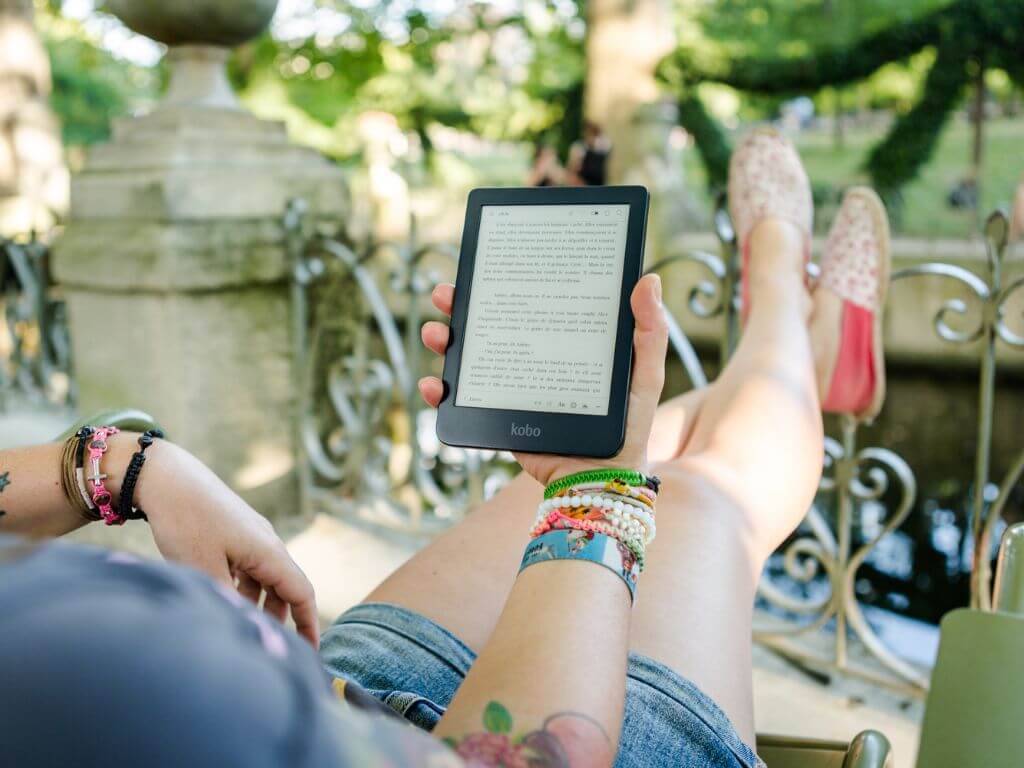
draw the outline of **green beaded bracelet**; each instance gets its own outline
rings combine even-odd
[[[546,486],[544,494],[545,499],[551,498],[556,494],[575,485],[598,482],[609,482],[617,480],[634,487],[644,486],[648,484],[648,478],[642,473],[634,470],[608,468],[583,471],[571,474],[553,481]]]

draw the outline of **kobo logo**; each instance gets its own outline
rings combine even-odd
[[[511,435],[519,437],[539,437],[541,434],[541,428],[532,426],[528,424],[524,425],[517,425],[514,421],[511,425]]]

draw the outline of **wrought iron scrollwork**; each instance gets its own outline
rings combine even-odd
[[[421,533],[439,530],[457,519],[508,473],[509,459],[494,453],[451,448],[437,443],[432,411],[422,408],[416,382],[423,367],[419,336],[423,303],[438,279],[425,264],[432,255],[452,262],[458,254],[451,247],[417,243],[415,235],[406,243],[369,243],[358,250],[336,238],[320,234],[302,235],[304,211],[294,203],[284,221],[297,243],[292,249],[296,311],[296,335],[305,340],[300,387],[302,394],[300,438],[308,465],[307,488],[313,508],[361,516],[378,525]],[[309,288],[332,279],[350,280],[351,309],[357,317],[348,354],[326,364],[318,358],[322,330],[311,319]],[[326,403],[313,403],[314,372],[326,372]],[[388,298],[401,297],[401,314],[397,314]]]
[[[71,372],[71,357],[66,308],[49,275],[49,251],[45,244],[37,240],[22,243],[0,238],[0,303],[3,307],[3,316],[0,320],[0,411],[13,396],[63,406],[73,404],[75,394]]]
[[[427,294],[437,278],[428,267],[431,259],[454,260],[455,248],[418,243],[415,227],[408,243],[370,245],[357,250],[335,238],[306,233],[301,207],[292,207],[285,221],[293,246],[297,316],[295,334],[304,351],[303,412],[301,433],[316,503],[333,510],[342,494],[376,522],[409,530],[428,530],[449,524],[508,475],[508,456],[442,447],[434,437],[433,412],[420,406],[415,380],[424,368],[418,331]],[[883,539],[904,524],[914,505],[917,485],[911,468],[896,453],[880,447],[857,448],[858,423],[845,417],[840,440],[826,437],[819,500],[809,511],[797,534],[778,552],[780,568],[760,581],[759,596],[788,618],[757,630],[758,641],[778,647],[797,662],[854,675],[920,695],[927,687],[927,673],[897,656],[875,632],[857,596],[857,574]],[[945,301],[932,318],[935,335],[950,344],[980,345],[979,418],[975,489],[988,484],[996,342],[1024,348],[1024,331],[1010,326],[1009,307],[1021,296],[1024,276],[1003,287],[1001,273],[1006,240],[1005,215],[991,216],[986,229],[987,272],[983,275],[950,263],[923,263],[894,273],[891,280],[941,279],[959,286],[963,294]],[[714,219],[721,252],[673,251],[649,268],[657,272],[677,264],[692,264],[701,272],[687,292],[686,310],[700,320],[722,318],[721,358],[724,365],[738,338],[739,262],[735,233],[721,204]],[[311,401],[318,328],[309,328],[308,290],[337,273],[351,281],[362,321],[346,355],[326,366],[327,423]],[[971,601],[984,607],[989,602],[986,547],[1011,491],[1024,475],[1023,451],[986,511],[979,492],[972,509],[976,549]],[[681,361],[695,388],[708,384],[703,367],[678,318],[668,313],[671,350]],[[834,625],[833,646],[827,657],[794,641]],[[876,672],[850,660],[847,642],[855,638],[883,670]],[[873,504],[882,511],[869,527],[860,511]]]

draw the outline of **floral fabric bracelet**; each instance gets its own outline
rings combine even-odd
[[[107,476],[101,473],[100,468],[101,459],[108,449],[107,438],[119,433],[119,428],[109,426],[97,428],[87,443],[88,455],[91,472],[85,479],[92,484],[91,499],[98,509],[101,517],[107,525],[121,525],[126,521],[114,510],[112,504],[112,495],[103,483]]]
[[[532,540],[526,547],[519,572],[538,563],[554,560],[581,560],[593,562],[611,570],[623,580],[629,592],[631,603],[635,600],[635,593],[640,571],[638,562],[633,552],[618,540],[604,534],[573,529],[563,529],[548,532]]]
[[[646,549],[642,536],[632,533],[624,532],[621,528],[617,528],[610,522],[600,519],[582,519],[568,517],[557,511],[551,513],[546,519],[538,523],[531,531],[531,539],[537,538],[551,531],[571,529],[581,531],[596,533],[608,536],[620,542],[632,552],[637,561],[640,573],[644,572],[646,561]]]

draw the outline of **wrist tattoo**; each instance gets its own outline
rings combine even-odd
[[[10,476],[10,472],[3,472],[0,476],[0,495],[11,483]],[[0,508],[0,518],[3,518],[6,514],[6,510]]]
[[[595,765],[611,765],[614,758],[612,743],[603,729],[595,720],[579,712],[561,712],[549,716],[539,728],[516,732],[511,714],[501,703],[492,700],[483,712],[483,731],[469,734],[459,738],[447,737],[443,741],[470,765],[477,766],[548,768],[582,768]]]

